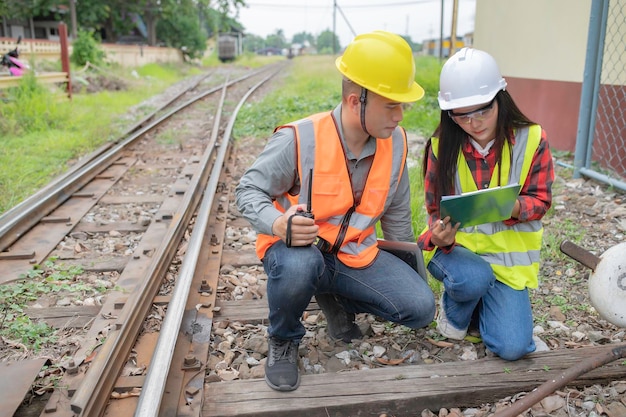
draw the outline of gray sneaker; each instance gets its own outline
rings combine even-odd
[[[323,311],[327,321],[327,333],[332,340],[341,340],[348,344],[354,339],[362,339],[362,334],[358,326],[355,322],[355,314],[346,312],[333,294],[316,294],[315,297],[317,303]]]
[[[467,329],[458,329],[453,326],[448,320],[446,316],[445,311],[443,304],[443,294],[440,300],[438,314],[436,320],[436,327],[438,332],[443,336],[449,339],[462,340],[466,337],[467,333]]]
[[[292,391],[298,388],[300,381],[300,376],[298,366],[298,351],[299,343],[289,340],[281,340],[270,336],[269,341],[268,357],[265,366],[265,382],[272,388],[279,391]]]

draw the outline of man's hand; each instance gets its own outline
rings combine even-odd
[[[282,239],[285,243],[289,240],[287,234],[287,227],[290,216],[291,218],[291,227],[290,246],[307,246],[313,244],[316,240],[319,228],[315,223],[314,219],[303,216],[295,215],[297,211],[306,211],[306,204],[301,204],[290,207],[283,215],[276,219],[276,220],[272,226],[272,233]]]
[[[445,247],[451,245],[455,242],[455,236],[458,229],[461,223],[457,223],[453,226],[450,221],[450,217],[446,216],[445,218],[433,223],[431,226],[431,242],[435,245],[439,247]]]

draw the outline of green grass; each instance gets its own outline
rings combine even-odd
[[[437,95],[439,88],[439,74],[441,70],[441,65],[440,60],[434,57],[422,56],[416,58],[416,81],[425,89],[425,94],[423,98],[417,102],[410,105],[405,113],[404,119],[402,124],[407,130],[415,132],[426,137],[430,136],[435,129],[439,121],[440,115],[437,99]]]
[[[110,74],[126,78],[127,91],[105,91],[89,94],[83,93],[73,94],[71,101],[61,89],[54,90],[37,84],[34,77],[25,77],[19,87],[1,91],[4,102],[0,107],[0,214],[11,208],[48,183],[51,179],[67,170],[73,161],[108,141],[118,139],[125,127],[131,126],[132,121],[123,117],[131,107],[162,91],[170,85],[199,70],[194,68],[150,64],[136,70],[138,77],[130,76],[132,70],[120,68],[110,68]],[[143,109],[146,114],[151,109]]]
[[[283,56],[266,56],[258,55],[250,52],[246,52],[238,56],[238,57],[230,64],[252,68],[256,68],[276,62],[286,60],[287,58]],[[213,67],[223,65],[223,64],[218,58],[216,49],[214,51],[206,56],[202,60],[202,66],[207,67]]]
[[[333,108],[341,101],[340,75],[334,67],[334,60],[332,56],[308,56],[291,59],[291,67],[288,74],[284,79],[276,81],[280,84],[275,86],[274,91],[263,98],[260,102],[247,104],[240,110],[234,129],[234,137],[268,137],[276,126],[299,119],[308,115]]]
[[[0,285],[0,336],[19,341],[30,349],[37,351],[45,344],[55,343],[58,338],[56,330],[45,323],[31,320],[25,313],[25,309],[40,296],[47,294],[68,294],[95,295],[105,290],[105,288],[96,288],[75,279],[84,271],[80,267],[59,265],[55,264],[53,259],[30,271],[26,280]]]

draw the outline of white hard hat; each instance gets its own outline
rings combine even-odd
[[[465,47],[449,58],[442,68],[440,76],[440,90],[438,94],[439,107],[443,110],[449,110],[457,108],[467,107],[490,102],[500,90],[504,90],[507,84],[505,79],[501,75],[499,68],[494,58],[484,51]]]

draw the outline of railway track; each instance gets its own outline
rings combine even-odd
[[[359,346],[330,342],[324,335],[324,318],[313,301],[303,319],[310,330],[302,344],[304,378],[300,389],[288,393],[272,391],[263,380],[267,307],[264,298],[265,275],[254,251],[254,234],[235,208],[232,193],[240,174],[251,163],[263,144],[250,140],[231,141],[232,126],[239,106],[257,91],[261,91],[282,68],[272,66],[261,70],[226,74],[210,73],[189,83],[189,89],[173,98],[131,128],[125,137],[85,158],[79,165],[0,219],[0,281],[9,283],[36,267],[41,271],[77,269],[81,272],[64,281],[53,274],[42,275],[69,286],[87,283],[103,292],[87,291],[82,298],[62,291],[55,295],[43,295],[24,313],[67,332],[59,344],[53,368],[46,364],[46,358],[18,361],[24,354],[18,346],[10,346],[16,353],[5,356],[18,372],[0,368],[0,393],[24,386],[16,395],[0,394],[0,409],[10,417],[37,375],[48,374],[56,378],[53,386],[42,387],[41,407],[22,405],[14,416],[289,416],[415,416],[425,409],[435,410],[455,404],[478,405],[534,389],[540,382],[609,347],[547,352],[510,363],[488,356],[470,364],[441,355],[425,357],[420,345],[437,342],[381,323],[370,317],[360,317],[368,326],[368,338]],[[623,366],[605,366],[582,376],[571,383],[587,384],[624,379]],[[406,354],[413,345],[412,355],[373,355],[381,338],[393,338]],[[360,363],[358,371],[348,369],[347,362]],[[34,281],[42,276],[30,273]],[[52,258],[56,267],[45,263]]]
[[[63,352],[62,377],[42,413],[48,415],[103,415],[112,396],[135,395],[144,384],[157,384],[159,393],[150,388],[150,398],[139,397],[139,404],[148,404],[148,411],[137,408],[137,415],[157,415],[149,410],[163,396],[165,378],[151,374],[168,366],[163,361],[176,361],[171,356],[187,306],[187,300],[206,306],[195,310],[194,326],[201,322],[202,309],[211,312],[214,304],[206,289],[196,299],[190,287],[205,288],[204,279],[195,283],[194,272],[205,270],[204,275],[217,277],[217,271],[208,271],[204,262],[215,246],[214,240],[223,240],[224,229],[219,227],[222,195],[227,192],[229,160],[233,151],[231,133],[237,111],[247,98],[282,69],[280,65],[240,74],[215,74],[200,78],[185,91],[129,130],[125,138],[92,154],[81,164],[2,217],[1,282],[9,282],[32,273],[33,267],[40,270],[49,259],[84,272],[73,277],[73,281],[94,279],[111,288],[92,309],[76,308],[71,302],[53,303],[42,309],[39,301],[29,313],[44,319],[57,318],[65,327],[82,326],[86,329],[80,345]],[[167,313],[160,339],[140,334],[152,307]],[[134,349],[145,354],[145,375],[119,380],[123,369]],[[170,374],[169,380],[176,380],[184,370],[196,372],[197,354],[192,361],[185,351],[182,368],[176,363],[179,376]],[[132,415],[135,411],[132,406],[115,411],[115,415]],[[178,401],[167,397],[162,405],[166,409]],[[147,367],[156,343],[154,359],[159,366]],[[3,402],[14,402],[15,398],[3,398]],[[209,352],[205,345],[204,363]],[[205,329],[207,341],[211,327]],[[16,381],[2,381],[8,386]],[[90,316],[87,323],[80,318]]]

